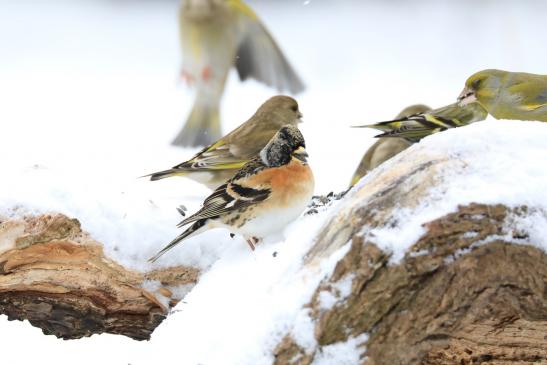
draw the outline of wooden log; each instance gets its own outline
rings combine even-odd
[[[200,271],[190,267],[178,267],[144,274],[127,269],[105,256],[101,245],[81,230],[79,222],[60,214],[24,218],[23,220],[8,220],[0,223],[0,313],[7,315],[9,319],[27,320],[33,325],[42,329],[45,334],[51,334],[64,339],[72,339],[105,332],[125,335],[138,340],[149,339],[151,333],[165,317],[171,307],[181,299],[173,296],[170,288],[182,285],[193,286],[196,282]],[[154,292],[145,289],[145,281],[154,280],[160,284]]]

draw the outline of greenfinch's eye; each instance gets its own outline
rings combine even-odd
[[[293,105],[292,107],[291,105],[291,110],[295,112],[299,111],[298,110],[298,106],[297,105]]]
[[[472,88],[476,90],[476,88],[477,90],[482,80],[480,79],[475,80],[473,81],[471,87],[472,85]]]

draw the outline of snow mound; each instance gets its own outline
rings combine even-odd
[[[423,224],[456,211],[458,206],[473,203],[492,204],[502,204],[510,208],[526,206],[529,213],[524,217],[511,217],[507,219],[504,238],[510,242],[521,243],[513,238],[513,231],[525,231],[528,237],[527,242],[531,242],[547,252],[547,170],[544,165],[547,160],[547,123],[490,119],[486,121],[436,134],[426,138],[382,165],[359,182],[355,190],[359,189],[377,176],[386,172],[399,162],[410,161],[416,156],[428,156],[431,160],[447,158],[456,162],[438,173],[435,184],[428,189],[425,199],[415,207],[398,209],[385,226],[371,229],[364,229],[362,233],[368,236],[381,248],[392,253],[391,263],[398,263],[406,252],[425,232]]]

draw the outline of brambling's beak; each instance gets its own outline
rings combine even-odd
[[[309,156],[304,147],[301,146],[293,152],[293,156],[297,159],[304,163],[308,162],[307,161],[307,157],[309,157]]]
[[[463,90],[460,94],[457,100],[458,101],[460,106],[464,106],[472,103],[477,101],[475,93],[471,88],[466,87]]]

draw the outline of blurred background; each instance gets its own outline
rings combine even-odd
[[[16,0],[0,0],[0,119],[3,125],[0,142],[3,163],[9,163],[9,153],[23,153],[30,164],[75,168],[74,159],[85,165],[85,170],[109,172],[103,178],[133,177],[168,167],[187,159],[196,151],[172,147],[168,145],[184,122],[193,102],[193,93],[179,79],[181,56],[178,40],[177,0]],[[453,102],[470,74],[487,67],[546,74],[547,2],[539,0],[516,1],[488,0],[448,1],[313,0],[249,1],[308,87],[297,97],[304,115],[303,129],[318,182],[317,191],[321,193],[344,189],[357,163],[370,144],[375,131],[348,129],[349,125],[375,122],[392,118],[405,106],[416,102],[438,107]],[[225,133],[245,121],[265,99],[276,92],[254,81],[240,82],[232,70],[222,102],[221,116]]]

